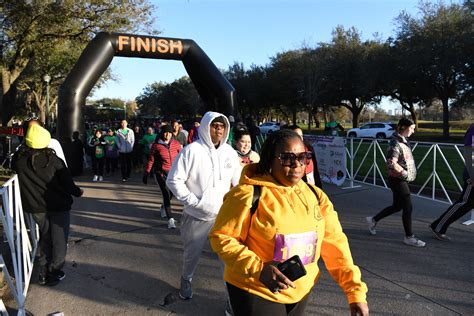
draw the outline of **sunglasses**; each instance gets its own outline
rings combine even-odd
[[[297,160],[301,165],[308,165],[312,158],[312,153],[310,152],[292,153],[288,152],[284,152],[275,157],[280,160],[281,166],[285,167],[289,167],[294,166]]]
[[[219,123],[214,123],[210,124],[211,127],[217,130],[218,129],[225,129],[225,124]]]

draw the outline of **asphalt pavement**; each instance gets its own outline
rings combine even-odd
[[[90,177],[80,177],[75,180],[85,191],[84,196],[75,200],[72,211],[69,245],[64,280],[54,287],[45,287],[35,284],[37,277],[35,272],[26,300],[27,311],[35,315],[47,315],[57,312],[72,315],[225,315],[225,291],[216,255],[208,248],[204,251],[193,281],[194,296],[191,300],[183,301],[177,297],[182,261],[182,245],[178,230],[168,230],[166,220],[160,218],[161,193],[152,180],[147,187],[141,183],[141,174],[137,173],[127,183],[121,183],[118,175],[105,178],[105,182],[92,182]],[[403,244],[403,229],[400,213],[385,219],[378,224],[376,237],[369,235],[365,217],[373,215],[391,202],[391,192],[386,189],[363,185],[357,188],[345,189],[326,184],[324,189],[334,204],[350,244],[355,263],[361,268],[363,279],[368,285],[368,301],[371,315],[474,315],[474,225],[466,226],[459,222],[452,225],[447,232],[453,241],[443,242],[434,239],[427,225],[447,208],[446,204],[413,196],[413,225],[415,234],[427,243],[426,248],[413,248]],[[321,259],[322,276],[312,292],[307,310],[307,315],[348,315],[348,306],[345,296],[326,271]],[[181,205],[173,199],[173,213],[180,219]]]

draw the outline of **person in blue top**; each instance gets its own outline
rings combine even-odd
[[[474,181],[473,151],[474,143],[474,124],[471,124],[466,133],[464,139],[464,148],[465,166],[463,174],[464,184],[462,193],[459,199],[446,210],[440,217],[430,224],[430,229],[438,240],[445,241],[449,241],[450,239],[446,234],[448,227],[454,222],[466,214],[474,208],[474,189],[473,191]]]

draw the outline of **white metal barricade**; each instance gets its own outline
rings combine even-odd
[[[429,175],[419,189],[414,195],[421,197],[446,203],[453,203],[449,195],[445,184],[447,180],[452,181],[457,189],[462,193],[462,187],[452,167],[456,163],[464,165],[465,161],[460,149],[465,145],[461,144],[439,143],[417,142],[413,142],[412,151],[414,155],[423,148],[426,152],[421,160],[416,165],[418,171],[422,168],[429,168]],[[388,140],[355,138],[346,138],[346,151],[348,160],[347,165],[347,179],[351,185],[348,188],[354,187],[354,182],[358,182],[376,186],[388,187],[377,161],[385,161],[385,151],[381,148],[381,144],[389,142]],[[439,173],[440,169],[437,163],[441,161],[444,165],[445,170],[449,171],[449,176],[444,178],[440,177]],[[447,159],[445,154],[448,149],[455,153],[455,158]],[[471,214],[471,219],[462,224],[470,225],[474,223],[474,210]],[[361,174],[363,166],[367,167],[368,163],[370,166],[365,174]],[[436,194],[437,189],[443,191],[443,199]],[[422,192],[427,189],[431,189],[430,196]],[[362,158],[356,157],[360,150],[363,156]],[[432,161],[432,166],[427,165],[430,158]],[[354,161],[359,162],[356,168]],[[378,182],[384,184],[379,186]],[[365,147],[361,148],[364,143]]]
[[[13,273],[9,270],[7,264],[5,263],[3,254],[0,255],[0,267],[4,273],[5,279],[14,297],[18,307],[18,311],[17,315],[25,315],[25,301],[31,278],[38,239],[38,228],[31,215],[32,214],[23,214],[18,177],[15,175],[0,188],[0,193],[2,200],[1,210],[0,215],[4,232],[4,238],[10,248]],[[4,309],[3,301],[0,301],[0,308]],[[8,315],[6,309],[1,313]]]

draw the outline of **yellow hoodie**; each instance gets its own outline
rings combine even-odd
[[[256,163],[244,167],[239,184],[226,194],[224,201],[209,236],[212,248],[225,263],[224,280],[232,285],[268,300],[285,304],[296,303],[309,294],[319,277],[318,261],[321,256],[329,272],[346,294],[349,303],[366,302],[367,285],[361,281],[360,269],[354,265],[347,240],[331,202],[323,191],[314,186],[320,201],[319,206],[315,195],[303,181],[292,187],[280,185],[271,175],[255,176]],[[293,282],[297,289],[290,288],[274,293],[259,281],[260,274],[265,262],[285,260],[298,253],[307,271],[307,275]],[[253,185],[261,185],[261,193],[258,208],[250,219],[250,210],[253,194]]]

